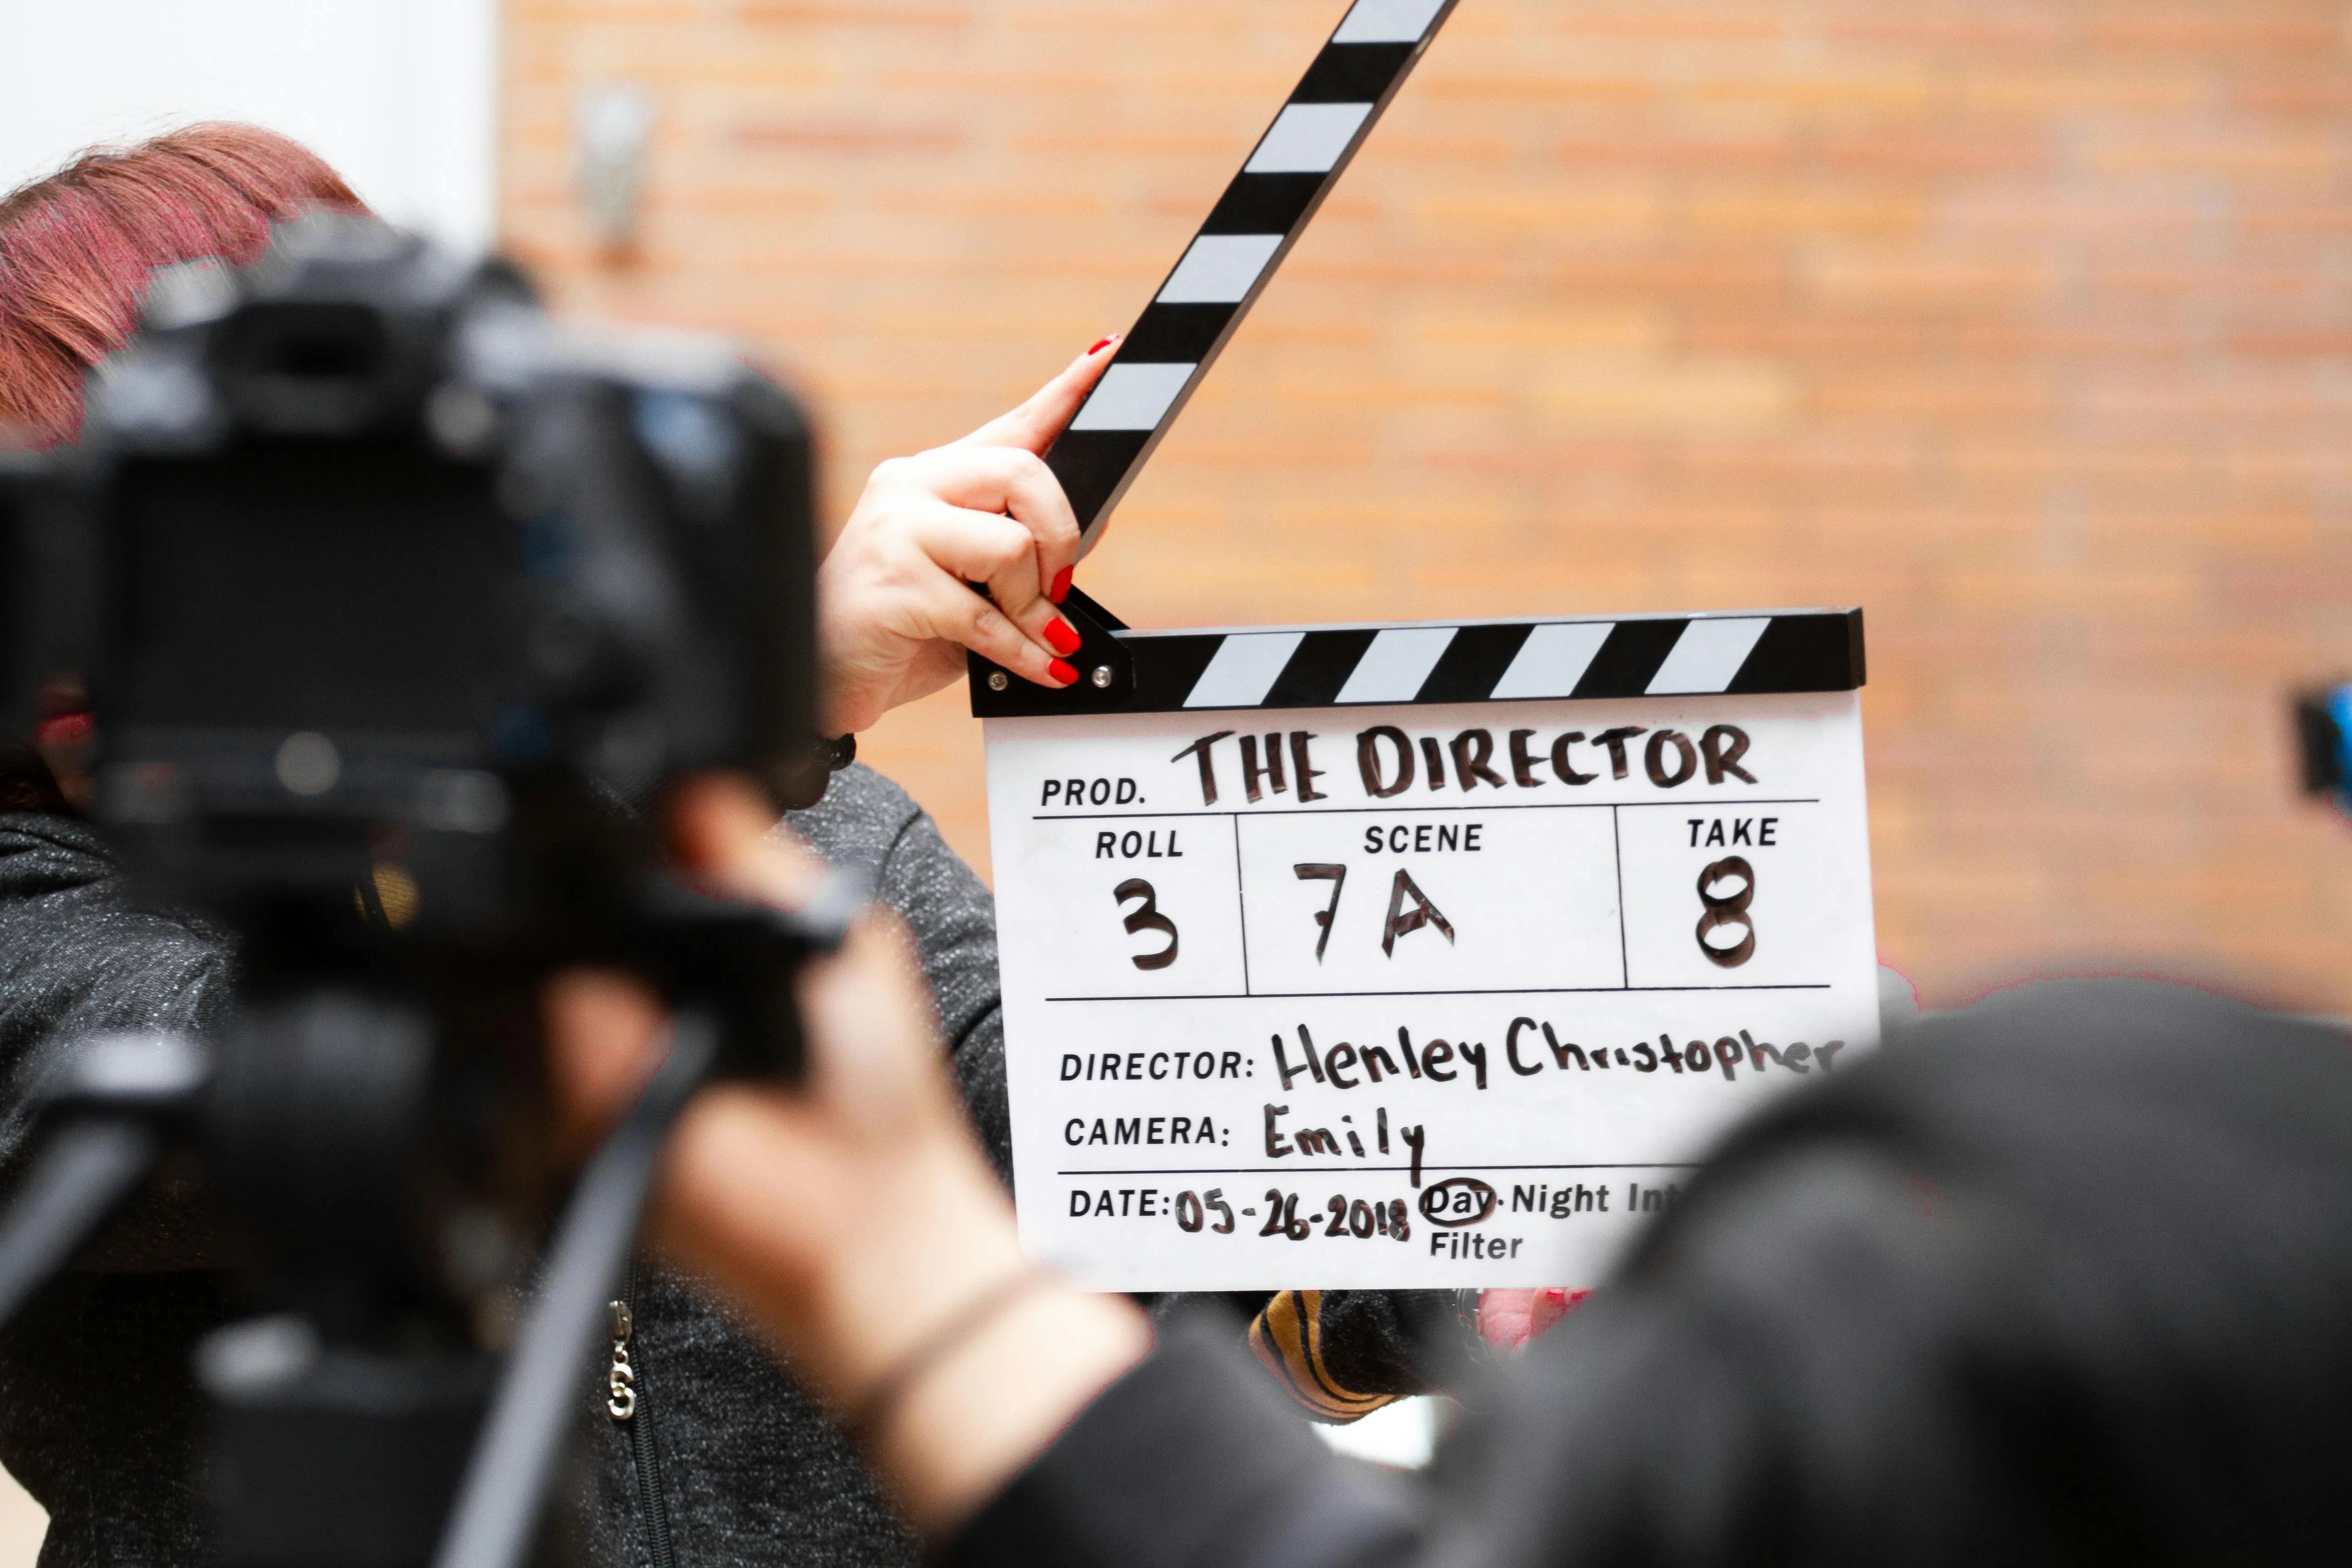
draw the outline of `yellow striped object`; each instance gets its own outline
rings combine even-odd
[[[1252,1323],[1248,1341],[1256,1357],[1307,1411],[1320,1419],[1339,1423],[1353,1422],[1394,1401],[1399,1394],[1358,1393],[1344,1386],[1331,1373],[1323,1359],[1320,1317],[1322,1293],[1317,1289],[1277,1293]]]

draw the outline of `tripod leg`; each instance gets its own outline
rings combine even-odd
[[[12,1320],[28,1300],[61,1268],[153,1165],[160,1146],[157,1135],[144,1124],[111,1119],[72,1121],[58,1129],[38,1156],[0,1227],[0,1326]]]
[[[570,1425],[571,1402],[601,1335],[604,1309],[631,1250],[661,1148],[676,1119],[708,1076],[718,1057],[718,1027],[704,1013],[684,1013],[675,1020],[671,1050],[620,1124],[589,1165],[559,1226],[541,1293],[525,1317],[436,1555],[436,1568],[520,1568],[530,1547]]]

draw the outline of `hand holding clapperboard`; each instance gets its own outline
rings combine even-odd
[[[1020,1226],[1028,1250],[1095,1287],[1122,1289],[1586,1286],[1643,1216],[1673,1203],[1714,1135],[1781,1089],[1845,1067],[1877,1042],[1875,975],[1858,695],[1864,673],[1859,610],[1220,631],[1132,632],[1075,590],[1062,608],[1082,637],[1077,686],[1048,691],[972,658],[972,706],[984,726]],[[1092,545],[1109,512],[1451,9],[1454,0],[1357,0],[1048,457]]]

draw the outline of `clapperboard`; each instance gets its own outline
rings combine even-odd
[[[973,710],[984,720],[1018,1205],[1024,1246],[1093,1286],[1126,1289],[1589,1285],[1642,1220],[1675,1203],[1713,1137],[1770,1094],[1847,1066],[1876,1044],[1876,988],[1858,693],[1865,674],[1859,610],[1138,632],[1074,591],[1079,684],[1051,692],[973,658]],[[1451,0],[1356,0],[1048,458],[1091,541],[1451,9]]]

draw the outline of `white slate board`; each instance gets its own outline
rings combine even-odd
[[[1021,1234],[1031,1253],[1099,1288],[1134,1290],[1588,1285],[1643,1218],[1675,1202],[1712,1138],[1772,1094],[1855,1062],[1877,1039],[1875,973],[1858,691],[1840,690],[1523,700],[989,718],[987,763]],[[1601,737],[1621,729],[1622,775]]]

